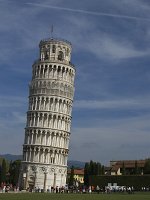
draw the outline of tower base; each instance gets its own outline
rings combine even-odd
[[[67,171],[67,166],[60,166],[52,164],[49,165],[39,164],[38,163],[32,164],[24,162],[22,162],[21,171],[19,179],[19,185],[21,189],[34,189],[38,190],[47,191],[51,189],[52,188],[61,187],[65,187],[66,183]]]

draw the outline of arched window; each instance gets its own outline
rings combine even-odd
[[[69,48],[67,48],[66,55],[69,56]]]
[[[64,55],[62,51],[59,51],[58,56],[58,60],[62,61],[64,59]]]
[[[45,51],[45,60],[48,60],[48,53],[49,52]]]
[[[52,47],[52,53],[55,53],[56,51],[56,46],[54,44]]]

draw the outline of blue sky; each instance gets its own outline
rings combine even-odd
[[[106,165],[110,160],[127,159],[142,159],[150,157],[150,59],[150,0],[84,0],[80,1],[60,0],[0,0],[0,90],[0,154],[4,153],[21,154],[24,137],[24,129],[26,122],[26,113],[28,105],[28,85],[31,78],[31,68],[34,61],[38,58],[39,54],[38,46],[41,39],[50,37],[52,23],[54,27],[54,37],[68,40],[73,44],[72,61],[76,67],[75,94],[73,112],[69,159],[74,160],[87,161],[91,160],[98,161]]]

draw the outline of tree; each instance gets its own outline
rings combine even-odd
[[[84,184],[85,186],[89,186],[89,163],[85,163],[84,172]]]
[[[97,175],[99,173],[98,168],[98,164],[95,162],[93,162],[93,175]]]
[[[2,181],[2,166],[0,164],[0,185]]]
[[[94,175],[100,175],[104,174],[104,166],[100,166],[102,165],[98,162],[93,162],[91,159],[90,163],[85,163],[84,172],[84,184],[85,186],[89,186],[89,176]]]
[[[137,175],[141,174],[141,170],[140,169],[138,166],[137,160],[136,162],[135,160],[135,165],[134,174]]]
[[[74,165],[73,167],[72,165],[71,170],[69,181],[69,186],[73,186],[74,182]]]
[[[101,175],[105,175],[105,167],[106,166],[102,165],[101,170]]]
[[[10,181],[9,182],[14,185],[17,186],[18,182],[19,175],[20,171],[21,161],[19,160],[17,160],[13,162],[10,162],[9,172],[10,174]]]
[[[97,163],[96,167],[97,171],[96,169],[96,175],[101,175],[102,171],[101,164],[99,163]]]
[[[147,159],[145,163],[144,170],[144,174],[150,174],[150,159]]]
[[[125,175],[126,173],[125,167],[125,163],[123,161],[122,168],[122,175]]]
[[[6,182],[6,172],[7,174],[6,162],[4,158],[2,162],[1,173],[1,182],[4,182],[2,183]]]
[[[89,166],[89,175],[93,175],[95,170],[94,168],[95,166],[93,161],[91,159]]]

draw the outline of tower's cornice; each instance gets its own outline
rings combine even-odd
[[[76,70],[75,67],[75,65],[70,62],[64,60],[62,61],[57,60],[57,61],[48,60],[44,60],[38,59],[34,61],[33,66],[36,64],[54,64],[52,63],[56,64],[60,64],[72,67],[73,68]]]
[[[45,42],[48,43],[55,43],[59,44],[62,43],[60,44],[64,43],[67,44],[72,47],[72,46],[71,42],[68,41],[64,39],[60,38],[44,38],[46,39],[42,39],[40,42],[40,44],[44,42],[45,44]]]

